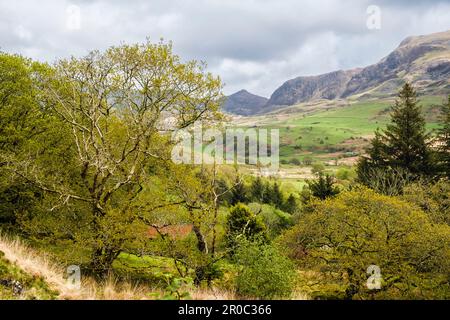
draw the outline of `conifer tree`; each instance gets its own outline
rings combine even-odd
[[[256,202],[263,202],[264,194],[264,186],[261,178],[258,176],[252,183],[251,188],[251,192],[252,200]]]
[[[441,119],[442,125],[438,132],[439,153],[440,169],[441,173],[449,178],[450,178],[450,94],[446,103],[442,105],[441,112],[442,112]]]
[[[360,159],[357,170],[359,180],[363,183],[370,181],[370,170],[382,168],[388,169],[391,168],[404,170],[410,173],[415,177],[432,175],[435,171],[435,165],[432,159],[428,141],[429,137],[425,128],[425,120],[418,105],[416,92],[410,84],[406,83],[400,91],[391,112],[391,122],[387,125],[385,130],[377,131],[367,151],[369,155]]]

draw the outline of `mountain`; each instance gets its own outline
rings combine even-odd
[[[411,82],[420,94],[450,94],[450,31],[446,31],[429,35],[409,37],[402,41],[394,51],[377,63],[364,68],[348,70],[341,70],[315,76],[298,77],[287,81],[277,89],[273,93],[265,105],[241,109],[246,110],[245,115],[260,113],[266,113],[284,107],[302,103],[309,103],[315,100],[324,99],[330,100],[351,98],[355,99],[378,98],[389,97],[395,95],[402,84],[406,81]],[[239,102],[237,102],[232,110],[239,109]]]
[[[332,100],[341,97],[346,89],[344,84],[348,83],[357,72],[356,70],[344,71],[340,70],[316,76],[299,77],[287,81],[272,94],[268,102],[267,106],[275,106],[292,105],[310,100],[321,99],[327,99]]]
[[[241,90],[227,97],[223,108],[225,112],[233,113],[239,115],[251,115],[259,112],[261,108],[267,105],[268,99],[251,93],[245,90]]]

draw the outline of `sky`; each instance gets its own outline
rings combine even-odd
[[[185,60],[196,59],[208,63],[208,71],[220,76],[225,84],[223,93],[230,94],[242,89],[267,97],[286,80],[299,76],[315,75],[341,69],[363,67],[377,62],[398,46],[403,39],[410,36],[450,30],[450,1],[416,0],[400,0],[396,1],[380,0],[167,0],[59,0],[21,1],[0,0],[0,50],[11,53],[18,53],[37,60],[51,62],[71,56],[82,56],[95,49],[101,50],[113,45],[150,41],[157,42],[162,38],[173,43],[175,52]]]

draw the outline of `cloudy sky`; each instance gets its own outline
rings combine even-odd
[[[59,57],[80,56],[93,49],[101,49],[123,42],[144,42],[147,37],[156,42],[161,38],[173,41],[176,53],[187,59],[206,60],[210,71],[221,76],[225,84],[224,90],[227,95],[244,88],[257,94],[268,96],[285,81],[296,76],[318,74],[340,69],[359,67],[374,63],[389,53],[407,36],[450,30],[450,1],[401,0],[397,1],[379,0],[149,0],[71,0],[59,0],[21,1],[0,0],[0,50],[24,55],[40,60],[52,62]],[[370,5],[376,5],[380,11],[379,25],[377,19],[378,13]]]

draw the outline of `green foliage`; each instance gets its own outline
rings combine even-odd
[[[196,178],[174,166],[170,161],[171,141],[160,133],[160,123],[167,114],[174,114],[174,129],[188,128],[195,120],[218,121],[222,118],[219,108],[222,96],[220,80],[205,71],[204,66],[194,61],[184,62],[172,52],[172,44],[146,44],[111,47],[104,52],[95,51],[84,57],[58,61],[52,68],[36,65],[16,57],[0,57],[0,77],[5,78],[0,94],[4,94],[5,104],[0,106],[2,135],[0,143],[9,153],[2,153],[0,163],[7,163],[5,176],[18,177],[19,182],[29,184],[40,192],[39,209],[20,213],[21,223],[29,234],[52,241],[62,238],[73,241],[77,245],[91,250],[90,269],[95,273],[102,274],[109,271],[114,260],[126,248],[138,245],[145,246],[145,237],[143,231],[160,207],[172,206],[166,212],[186,209],[171,203],[190,203],[192,209],[191,216],[194,221],[210,197],[203,194],[203,199],[189,188],[194,186]],[[14,153],[18,144],[25,145]],[[3,132],[9,141],[3,141]],[[178,190],[180,184],[187,190]]]
[[[251,194],[251,199],[256,202],[263,202],[264,198],[264,185],[261,178],[258,176],[253,181],[250,188]]]
[[[283,209],[284,211],[289,213],[292,214],[296,212],[298,208],[297,200],[295,196],[292,194],[291,193],[283,205]]]
[[[447,102],[442,105],[441,110],[441,125],[438,131],[437,139],[439,144],[438,154],[439,160],[439,167],[440,173],[450,179],[450,94],[447,101]]]
[[[320,162],[317,162],[312,164],[311,172],[314,174],[319,174],[324,173],[322,172],[326,169],[325,168],[324,164]]]
[[[422,114],[421,107],[417,105],[416,93],[410,84],[406,83],[400,91],[398,97],[392,109],[390,122],[382,132],[377,130],[375,134],[375,138],[371,141],[371,145],[367,151],[368,156],[361,159],[358,168],[358,176],[360,181],[367,185],[370,181],[370,175],[366,171],[373,168],[400,168],[407,171],[416,176],[427,175],[432,175],[435,169],[428,143],[428,135],[425,130],[425,120]]]
[[[266,229],[263,223],[260,218],[253,213],[248,207],[242,204],[238,204],[230,208],[230,213],[227,218],[226,227],[226,241],[229,248],[233,250],[236,246],[237,241],[240,239],[244,239],[253,240],[259,237],[266,238]]]
[[[336,195],[340,192],[339,187],[335,186],[335,182],[333,177],[327,174],[326,175],[320,174],[318,178],[314,180],[308,180],[307,182],[310,191],[313,196],[323,200],[329,197],[332,197]]]
[[[336,178],[340,180],[345,180],[349,181],[355,178],[355,172],[353,169],[345,168],[339,168],[336,172]]]
[[[13,299],[30,300],[52,300],[58,298],[58,292],[51,289],[45,281],[41,277],[29,275],[20,269],[15,265],[11,263],[4,258],[4,253],[0,251],[0,300],[9,300]]]
[[[416,182],[407,186],[404,190],[404,193],[402,197],[406,201],[418,205],[422,210],[428,214],[434,223],[450,225],[450,181],[442,179],[435,183]]]
[[[276,208],[281,209],[283,205],[284,199],[282,192],[281,192],[279,184],[276,181],[273,185],[269,198],[270,198],[270,203],[274,205]]]
[[[288,258],[281,254],[279,250],[272,245],[261,243],[245,241],[240,241],[238,249],[235,258],[240,267],[236,280],[236,290],[238,294],[244,297],[249,297],[265,299],[287,298],[291,296],[295,282],[295,269],[294,265]]]
[[[231,196],[230,203],[231,205],[235,205],[239,203],[247,203],[248,201],[248,197],[247,193],[248,191],[243,180],[242,180],[240,176],[236,176],[236,181],[235,179],[234,185],[231,191]]]
[[[165,279],[166,285],[162,294],[150,294],[150,296],[155,297],[162,300],[190,300],[192,299],[188,290],[188,289],[192,287],[192,279],[188,278],[175,277],[170,273],[164,273],[161,277]]]
[[[343,192],[336,197],[322,201],[316,200],[311,202],[298,224],[284,235],[281,242],[302,267],[311,268],[319,272],[317,281],[334,282],[345,287],[345,298],[367,299],[374,298],[404,299],[409,298],[449,298],[450,290],[447,276],[450,265],[450,226],[442,224],[433,224],[428,216],[414,206],[396,198],[377,194],[369,189],[362,188],[351,191]],[[369,290],[366,284],[369,276],[366,272],[370,265],[380,266],[382,277],[380,290]]]
[[[292,217],[291,215],[272,206],[267,204],[249,203],[249,208],[255,215],[261,219],[265,226],[268,234],[271,239],[272,239],[279,235],[282,231],[286,229],[292,225]]]

